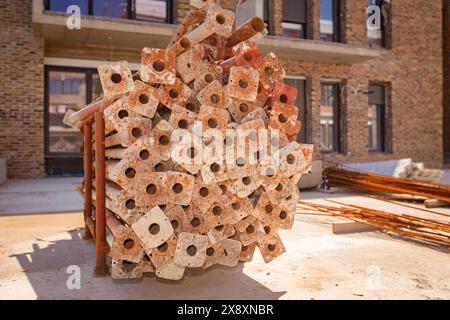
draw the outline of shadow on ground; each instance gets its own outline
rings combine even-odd
[[[130,280],[114,280],[109,277],[93,277],[92,273],[95,261],[95,247],[93,242],[82,239],[83,229],[74,229],[67,232],[69,236],[64,239],[33,244],[33,251],[10,256],[17,259],[26,275],[38,299],[277,299],[284,295],[285,291],[275,292],[245,274],[243,269],[245,265],[241,264],[234,268],[217,266],[204,271],[195,269],[187,270],[183,280],[175,282],[164,281],[156,278],[153,274],[147,275],[140,279]],[[80,289],[69,289],[67,285],[68,280],[72,274],[67,271],[69,266],[76,266],[80,268],[81,284]]]

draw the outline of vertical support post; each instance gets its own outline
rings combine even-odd
[[[99,276],[104,276],[108,274],[108,269],[106,263],[107,248],[106,235],[105,199],[105,146],[104,142],[105,138],[105,125],[103,116],[103,112],[95,112],[95,150],[96,154],[95,158],[96,170],[96,177],[95,181],[96,185],[96,221],[95,225],[96,241],[96,264],[94,272],[94,275]]]
[[[91,231],[88,225],[88,219],[92,220],[92,124],[89,122],[83,126],[83,138],[84,142],[83,147],[84,158],[83,162],[84,170],[84,214],[85,230],[83,239],[88,240],[92,239],[94,230]]]

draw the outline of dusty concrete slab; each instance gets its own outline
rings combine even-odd
[[[220,299],[450,299],[450,269],[446,267],[450,262],[448,249],[430,247],[399,237],[394,237],[378,232],[369,232],[345,235],[332,235],[330,217],[317,218],[297,215],[294,229],[280,232],[288,251],[270,264],[265,264],[259,253],[255,254],[254,261],[235,268],[218,267],[203,273],[189,273],[183,281],[174,283],[161,281],[152,276],[139,280],[115,281],[109,278],[92,278],[93,262],[95,249],[92,242],[81,240],[82,213],[65,213],[44,215],[0,217],[0,293],[0,299]],[[303,192],[301,198],[321,202],[325,196],[341,200],[364,202],[360,198],[345,194],[331,195],[320,192]],[[81,269],[81,290],[69,290],[66,285],[68,279],[67,268],[74,265]],[[380,204],[391,210],[401,210],[389,204]]]
[[[56,178],[31,179],[17,180],[8,180],[6,184],[0,186],[0,215],[17,214],[43,213],[54,212],[66,212],[82,210],[83,204],[82,199],[76,190],[82,181],[82,178],[76,177],[60,177]]]

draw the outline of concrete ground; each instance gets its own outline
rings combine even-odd
[[[236,268],[216,267],[203,272],[189,271],[183,281],[173,283],[160,280],[151,275],[138,280],[113,280],[109,277],[96,278],[91,275],[94,265],[95,249],[92,241],[81,240],[83,223],[81,213],[3,216],[0,220],[0,299],[450,299],[450,257],[448,249],[423,244],[405,238],[392,236],[379,232],[369,232],[344,235],[332,235],[330,223],[334,218],[298,215],[293,229],[280,231],[287,252],[269,264],[265,264],[257,251],[252,262],[240,265]],[[388,203],[349,194],[330,194],[322,192],[303,192],[301,198],[308,201],[323,202],[328,198],[349,203],[362,204],[395,212],[423,214],[419,211]],[[69,290],[66,283],[71,279],[69,266],[78,266],[81,271],[81,288]],[[450,208],[436,210],[450,215]]]
[[[83,178],[75,177],[60,177],[56,178],[31,179],[21,180],[8,180],[5,185],[0,185],[0,215],[40,213],[57,212],[66,212],[82,210],[83,206],[82,198],[76,191],[77,187],[81,184]]]

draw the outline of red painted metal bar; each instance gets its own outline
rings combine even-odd
[[[103,115],[103,112],[95,112],[95,162],[96,174],[95,178],[96,200],[96,212],[95,210],[96,217],[95,221],[96,245],[96,264],[94,272],[95,276],[104,276],[108,274],[108,268],[106,264],[106,259],[108,247],[106,240],[106,228],[105,205],[105,146],[104,142],[105,138],[105,127]]]
[[[84,216],[85,228],[84,239],[87,240],[92,239],[95,232],[92,227],[93,226],[92,221],[92,163],[92,123],[86,123],[83,128],[83,138],[84,142],[83,147],[84,156],[83,160],[84,172]]]

